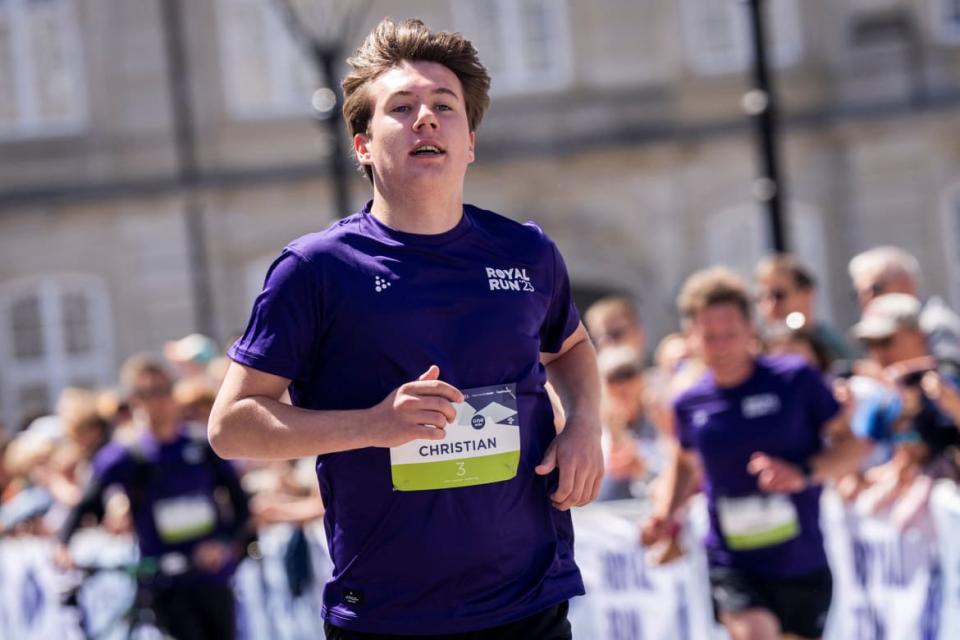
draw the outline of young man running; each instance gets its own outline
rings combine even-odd
[[[291,242],[272,266],[245,333],[230,351],[231,365],[213,411],[209,435],[216,450],[225,457],[292,458],[315,454],[334,573],[325,590],[323,612],[328,638],[368,638],[394,635],[463,638],[570,638],[566,601],[584,590],[574,559],[570,507],[590,502],[598,492],[602,472],[596,358],[573,303],[566,268],[554,244],[539,229],[463,203],[463,180],[474,155],[475,132],[488,102],[489,78],[472,45],[459,34],[430,31],[421,21],[384,22],[376,27],[350,61],[353,70],[344,81],[345,113],[357,160],[373,184],[373,199],[363,210],[323,231]],[[567,427],[557,435],[545,386],[548,377],[563,401]],[[277,401],[288,387],[294,407]]]
[[[820,638],[831,600],[832,581],[819,528],[820,483],[857,468],[868,445],[851,438],[825,444],[825,433],[843,433],[838,406],[820,374],[798,357],[754,357],[749,293],[740,278],[723,268],[715,268],[692,275],[685,284],[677,302],[692,343],[709,369],[705,377],[677,398],[674,405],[679,443],[667,468],[663,499],[641,533],[645,544],[669,537],[675,528],[673,517],[696,475],[695,468],[702,461],[710,524],[706,542],[714,604],[720,621],[726,626],[733,640],[773,640],[779,638]]]

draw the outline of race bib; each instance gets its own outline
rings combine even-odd
[[[173,544],[200,537],[213,532],[216,526],[216,510],[208,496],[199,495],[173,498],[159,501],[153,506],[154,517],[158,533],[162,541],[169,544]]]
[[[515,384],[462,389],[465,401],[454,405],[457,411],[455,421],[446,427],[446,437],[442,440],[418,439],[390,449],[392,485],[398,491],[414,491],[465,487],[505,481],[516,476],[520,454],[520,427]]]
[[[788,495],[779,494],[755,495],[738,498],[721,497],[717,501],[717,510],[722,534],[729,550],[749,550],[767,547],[783,543],[797,537],[801,530],[795,506]]]

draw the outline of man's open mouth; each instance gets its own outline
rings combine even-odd
[[[436,156],[443,155],[445,152],[440,148],[434,145],[420,145],[410,152],[410,155],[417,156]]]

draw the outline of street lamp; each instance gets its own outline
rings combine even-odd
[[[340,118],[343,102],[338,65],[343,60],[346,44],[360,21],[366,16],[371,0],[273,0],[294,40],[302,46],[325,84],[314,92],[310,103],[316,118],[326,127],[330,146],[330,172],[334,195],[334,210],[339,218],[350,214],[348,168],[344,146],[344,128]]]

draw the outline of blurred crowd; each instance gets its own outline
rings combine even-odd
[[[756,267],[751,288],[755,296],[756,353],[792,353],[803,357],[827,378],[844,410],[850,433],[871,443],[871,452],[859,472],[843,478],[836,486],[843,496],[875,511],[889,510],[898,526],[908,527],[923,514],[934,480],[960,478],[960,317],[935,295],[924,296],[918,261],[897,247],[878,247],[855,256],[849,263],[849,277],[862,314],[859,323],[846,330],[831,326],[816,314],[817,282],[808,267],[791,255],[766,256]],[[109,441],[133,441],[145,409],[174,411],[198,438],[205,436],[206,422],[229,361],[212,339],[196,334],[163,345],[161,362],[168,378],[137,394],[123,388],[92,390],[69,388],[62,393],[54,414],[31,419],[16,432],[0,429],[0,535],[54,535],[72,507],[80,501],[97,452]],[[667,454],[676,444],[671,400],[705,374],[705,368],[681,326],[651,346],[637,304],[626,297],[606,297],[591,305],[583,318],[597,349],[602,386],[603,447],[607,469],[600,500],[655,498]],[[241,462],[236,465],[256,525],[284,522],[301,524],[323,516],[312,460],[268,463]],[[101,526],[116,533],[131,531],[130,505],[121,491],[107,498]]]
[[[117,387],[97,390],[70,388],[63,390],[53,414],[28,419],[15,434],[0,428],[0,536],[23,535],[55,536],[80,500],[91,478],[97,454],[111,441],[132,445],[148,423],[167,418],[183,426],[184,431],[197,440],[206,440],[206,426],[216,395],[229,362],[212,339],[197,333],[163,345],[162,357],[142,354],[131,357],[121,368]],[[285,522],[301,525],[323,516],[323,508],[313,469],[313,459],[284,462],[240,462],[234,466],[249,497],[254,526]],[[133,531],[129,499],[123,491],[115,491],[106,495],[99,525],[117,535]],[[155,373],[149,386],[125,381],[125,370],[142,371],[144,367]]]
[[[755,336],[752,348],[756,354],[796,354],[822,373],[843,409],[845,434],[869,443],[862,449],[869,451],[859,471],[840,478],[836,487],[843,497],[867,513],[885,513],[900,529],[922,523],[934,480],[957,481],[960,462],[960,317],[935,295],[923,296],[921,272],[916,258],[898,247],[886,246],[864,251],[849,262],[850,284],[862,312],[859,322],[845,330],[832,326],[816,314],[817,283],[810,269],[792,255],[772,255],[757,263],[752,282],[741,283],[753,292]],[[602,387],[603,446],[607,468],[600,500],[646,498],[656,503],[668,450],[677,446],[672,400],[703,377],[707,369],[681,326],[650,348],[638,305],[626,297],[608,297],[595,302],[583,316],[597,348]],[[665,549],[667,556],[678,549]]]

